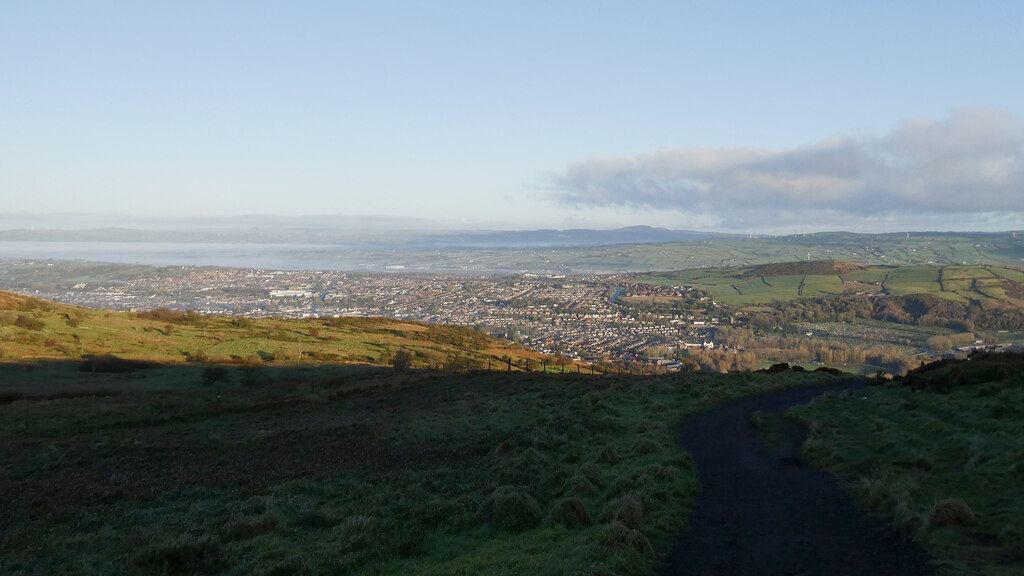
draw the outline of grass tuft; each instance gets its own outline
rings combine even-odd
[[[598,460],[601,462],[613,465],[619,463],[622,459],[615,446],[611,444],[607,444],[601,451],[598,456]]]
[[[496,528],[514,531],[522,531],[534,528],[540,525],[542,517],[540,506],[531,494],[511,486],[503,486],[494,490],[482,503],[477,514],[479,520]]]
[[[930,524],[937,527],[946,526],[963,526],[972,524],[977,520],[974,511],[966,503],[959,499],[946,499],[938,502],[934,505],[929,516]]]
[[[617,521],[631,528],[637,528],[644,515],[644,507],[641,501],[635,496],[631,494],[627,494],[609,503],[602,511],[600,518],[603,521]]]
[[[590,525],[592,521],[584,503],[578,498],[566,498],[559,501],[556,505],[551,514],[552,521],[557,524],[561,524],[571,528]]]
[[[618,521],[613,521],[606,526],[602,534],[600,542],[604,547],[615,549],[623,549],[643,555],[653,555],[654,551],[653,547],[649,541],[639,530],[630,528],[622,522]]]
[[[194,536],[190,535],[183,535],[151,544],[143,548],[135,557],[135,566],[145,573],[180,574],[200,574],[213,573],[223,568],[224,564],[220,543],[209,535]]]

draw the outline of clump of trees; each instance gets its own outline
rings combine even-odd
[[[936,351],[944,351],[952,349],[953,347],[960,346],[972,343],[976,338],[975,334],[968,332],[963,333],[931,336],[927,341],[927,345],[932,349]]]

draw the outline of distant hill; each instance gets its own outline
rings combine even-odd
[[[76,359],[92,356],[115,356],[122,359],[167,363],[194,362],[237,364],[361,363],[389,365],[399,351],[409,352],[412,367],[484,368],[490,363],[494,370],[506,365],[504,359],[511,359],[514,365],[523,365],[529,359],[536,370],[546,358],[550,366],[556,366],[555,360],[538,353],[513,347],[508,343],[468,328],[427,324],[381,318],[253,319],[238,317],[207,317],[194,312],[180,312],[164,309],[135,313],[98,310],[56,303],[0,290],[0,361],[17,361],[29,359]]]

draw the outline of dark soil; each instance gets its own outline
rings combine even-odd
[[[693,455],[703,487],[688,532],[664,561],[660,575],[805,575],[910,576],[930,574],[929,557],[914,543],[858,510],[827,473],[803,466],[795,447],[803,443],[803,431],[795,424],[784,422],[774,445],[766,441],[763,432],[751,424],[751,414],[756,411],[775,415],[794,405],[806,403],[823,392],[850,388],[844,385],[790,391],[736,402],[692,419],[683,430],[680,444]]]

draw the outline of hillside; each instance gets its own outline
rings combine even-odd
[[[42,362],[0,364],[0,574],[82,574],[490,574],[511,576],[521,574],[653,574],[658,560],[684,528],[699,487],[694,463],[676,445],[678,423],[686,416],[734,398],[784,388],[842,383],[847,378],[825,372],[647,377],[619,375],[409,371],[316,367],[304,372],[290,366],[262,366],[256,383],[246,367],[221,367],[227,375],[212,382],[203,377],[210,367],[176,364],[124,374],[81,372],[73,363]]]
[[[381,318],[257,319],[217,317],[160,309],[143,312],[116,312],[65,305],[0,290],[0,360],[78,359],[89,356],[114,356],[124,359],[163,363],[199,362],[215,364],[325,364],[352,363],[389,365],[400,350],[411,355],[411,367],[456,368],[507,368],[510,358],[514,367],[525,368],[528,359],[534,371],[544,365],[561,368],[554,359],[512,346],[506,342],[464,327],[435,325]]]
[[[814,464],[833,472],[862,505],[887,518],[893,526],[924,545],[936,558],[937,573],[944,576],[976,575],[1007,576],[1021,574],[1024,552],[1024,446],[1020,432],[1024,424],[1024,356],[1016,354],[976,354],[966,360],[936,362],[918,367],[904,377],[856,394],[823,395],[806,408],[795,409],[792,414],[807,423],[812,434],[803,447],[804,455]]]

